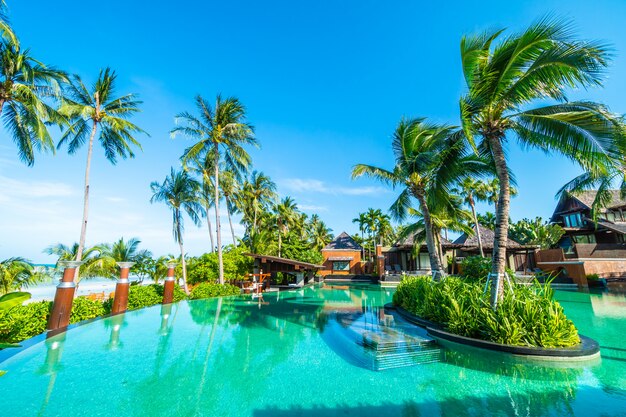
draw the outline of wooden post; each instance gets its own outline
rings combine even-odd
[[[75,272],[76,268],[82,264],[82,262],[72,261],[63,261],[58,264],[65,268],[62,280],[57,287],[54,301],[52,311],[49,318],[47,328],[49,330],[54,330],[64,328],[69,325],[71,311],[76,285],[74,281]]]
[[[173,302],[173,293],[175,285],[175,263],[168,263],[168,268],[167,277],[164,283],[164,288],[162,304],[169,304]]]
[[[127,310],[128,298],[129,289],[130,283],[128,279],[129,273],[130,268],[134,265],[134,262],[117,262],[117,264],[120,268],[120,278],[117,283],[116,286],[114,299],[111,314],[114,315],[118,314],[123,313]]]

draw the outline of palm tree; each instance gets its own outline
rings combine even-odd
[[[48,123],[64,124],[65,120],[56,110],[46,103],[46,99],[58,97],[60,92],[59,84],[68,81],[65,73],[42,63],[31,56],[29,50],[23,50],[17,42],[9,39],[3,39],[0,43],[0,114],[5,127],[10,133],[17,146],[19,159],[31,167],[34,163],[34,157],[35,151],[48,150],[54,152],[54,144],[47,127]]]
[[[401,120],[393,136],[392,146],[395,157],[395,166],[392,171],[373,166],[360,164],[355,166],[352,173],[353,178],[365,175],[372,177],[396,187],[402,187],[402,191],[390,208],[390,212],[395,219],[401,221],[406,217],[412,198],[417,199],[424,221],[425,234],[433,276],[443,276],[444,270],[438,254],[429,205],[434,204],[444,207],[450,204],[450,186],[464,175],[481,175],[487,168],[485,161],[473,155],[467,154],[462,135],[451,126],[428,123],[424,118]]]
[[[182,267],[183,280],[185,291],[189,294],[187,283],[187,276],[183,237],[184,228],[183,211],[187,213],[190,219],[198,226],[200,225],[200,214],[203,208],[198,202],[197,196],[200,190],[201,185],[185,171],[176,172],[172,167],[170,175],[166,177],[163,183],[155,181],[150,184],[153,194],[151,198],[151,203],[158,202],[163,202],[172,210],[173,220],[173,226],[172,230],[175,241],[178,243],[180,250],[180,256]]]
[[[247,229],[246,233],[250,239],[251,244],[250,249],[253,253],[256,253],[256,248],[254,244],[258,228],[258,222],[260,214],[276,200],[276,184],[267,176],[263,172],[253,171],[250,176],[249,180],[245,181],[236,196],[235,203],[243,215],[243,219]]]
[[[137,238],[132,238],[126,241],[125,241],[123,237],[112,244],[104,244],[98,246],[102,256],[105,268],[111,278],[117,277],[116,262],[136,262],[143,257],[150,257],[151,253],[146,250],[139,250],[139,246],[142,241]]]
[[[483,201],[487,200],[487,187],[485,182],[469,177],[465,177],[459,182],[458,187],[454,192],[463,196],[464,202],[470,206],[471,210],[475,229],[477,236],[480,254],[481,257],[485,257],[481,235],[479,229],[479,225],[475,205],[476,201]]]
[[[101,247],[97,246],[84,248],[82,258],[83,263],[80,268],[80,271],[75,274],[74,281],[78,284],[84,278],[88,279],[93,278],[106,276],[108,275],[105,270],[104,263],[101,252]],[[57,256],[56,266],[60,270],[60,261],[74,261],[77,257],[79,244],[77,242],[70,246],[60,243],[47,247],[43,252],[49,255]]]
[[[367,214],[365,213],[359,213],[358,217],[352,219],[352,223],[356,223],[358,225],[360,234],[361,234],[361,240],[364,244],[365,241],[364,236],[364,234],[367,228],[368,219],[367,218]],[[361,256],[363,260],[365,257],[365,249],[362,245],[362,252]]]
[[[185,150],[182,160],[184,166],[189,161],[203,155],[212,157],[214,162],[214,169],[216,230],[220,284],[224,284],[224,278],[219,209],[219,199],[220,183],[219,178],[221,162],[235,172],[244,172],[250,164],[250,156],[244,148],[245,145],[257,145],[256,140],[253,135],[253,128],[246,120],[245,108],[237,98],[231,97],[224,99],[218,94],[214,108],[200,96],[196,96],[196,105],[199,112],[199,117],[187,112],[178,114],[176,120],[181,121],[185,124],[171,130],[172,137],[180,133],[195,139],[197,143]]]
[[[498,213],[497,212],[498,208],[498,201],[500,188],[498,179],[495,178],[490,181],[483,183],[485,197],[484,200],[494,205],[494,212]],[[509,188],[509,193],[511,198],[518,195],[518,191],[514,186],[510,185]]]
[[[134,94],[129,94],[119,97],[114,97],[115,89],[116,73],[108,68],[100,71],[98,79],[90,91],[85,85],[79,76],[75,76],[67,89],[67,96],[63,98],[63,103],[59,112],[70,119],[70,128],[61,138],[58,144],[58,149],[67,144],[69,154],[75,154],[85,143],[88,137],[87,160],[86,164],[82,222],[78,249],[76,256],[76,261],[82,260],[86,236],[89,208],[90,174],[94,140],[98,134],[98,139],[104,150],[105,156],[112,164],[116,164],[118,158],[134,158],[133,145],[141,150],[141,144],[133,137],[137,133],[146,133],[127,119],[139,111],[140,102]]]
[[[220,188],[226,204],[227,213],[233,244],[233,245],[237,246],[237,242],[233,226],[231,213],[236,213],[237,209],[237,205],[232,201],[239,191],[240,186],[236,177],[236,173],[227,170],[222,173]]]
[[[23,258],[14,257],[0,261],[0,295],[5,294],[14,290],[21,290],[21,288],[36,284],[47,278],[47,275],[41,272],[36,271],[31,262]]]
[[[601,171],[623,156],[623,124],[620,117],[613,115],[601,104],[585,101],[567,102],[566,88],[601,86],[609,57],[609,50],[603,43],[575,40],[570,24],[551,18],[543,18],[522,32],[502,39],[502,30],[462,38],[461,44],[461,60],[468,91],[460,100],[462,126],[467,138],[478,150],[492,156],[500,185],[497,206],[492,273],[499,277],[505,273],[505,268],[510,196],[510,177],[505,147],[506,140],[513,134],[524,147],[560,154],[579,164],[586,170],[593,172]],[[498,285],[492,285],[491,302],[494,308],[503,295],[504,281],[497,279]],[[546,100],[557,103],[543,105]],[[539,104],[538,108],[531,108],[531,104]]]
[[[17,37],[15,35],[10,25],[7,17],[5,11],[7,6],[5,0],[0,0],[0,37],[14,43],[18,43]]]
[[[275,223],[278,233],[278,257],[281,257],[282,247],[282,238],[288,233],[290,228],[296,223],[298,211],[295,201],[290,197],[285,197],[281,202],[275,205],[274,210],[274,217]]]
[[[478,214],[477,215],[477,219],[479,224],[482,226],[492,230],[495,230],[496,219],[494,213],[490,212],[486,212],[484,215]]]
[[[198,197],[200,202],[203,206],[202,216],[206,218],[211,247],[209,252],[213,253],[215,250],[215,246],[212,229],[212,224],[210,218],[210,208],[214,206],[215,192],[215,186],[213,181],[214,161],[210,154],[206,154],[203,158],[195,158],[185,164],[184,169],[195,174],[201,178],[201,190]]]

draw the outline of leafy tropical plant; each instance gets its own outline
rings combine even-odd
[[[196,96],[196,106],[200,116],[185,112],[178,114],[176,118],[177,123],[181,122],[185,125],[175,127],[171,132],[173,137],[179,134],[183,134],[197,141],[194,145],[185,150],[182,160],[184,167],[190,161],[200,158],[213,158],[215,196],[214,203],[216,222],[217,249],[219,262],[219,280],[223,285],[224,279],[222,252],[220,217],[219,213],[220,169],[222,164],[232,171],[238,173],[245,173],[250,165],[250,157],[245,149],[245,145],[257,145],[256,140],[253,135],[253,128],[246,120],[246,109],[237,98],[231,97],[223,99],[219,94],[213,107],[200,96]]]
[[[551,224],[540,217],[537,217],[533,220],[523,219],[515,223],[510,224],[509,234],[510,238],[521,244],[538,246],[542,249],[550,249],[556,245],[565,233],[564,229],[559,225],[555,224]]]
[[[10,134],[17,146],[19,159],[31,167],[34,163],[35,152],[43,150],[54,151],[54,143],[46,125],[53,123],[61,126],[67,122],[56,110],[46,102],[50,99],[57,99],[60,94],[60,84],[67,81],[66,73],[46,65],[31,56],[29,49],[22,49],[16,39],[11,36],[6,37],[0,41],[0,115],[6,129]],[[0,18],[0,30],[3,35],[8,35],[6,21]]]
[[[392,145],[395,158],[395,167],[391,170],[363,164],[356,165],[352,172],[353,179],[364,175],[372,177],[396,187],[401,187],[402,191],[390,208],[392,216],[397,220],[401,221],[405,219],[413,197],[418,201],[420,211],[423,217],[426,243],[434,276],[443,276],[444,270],[437,248],[431,215],[432,207],[438,205],[446,207],[450,204],[451,186],[463,176],[472,175],[481,175],[488,170],[489,166],[484,160],[468,152],[465,146],[463,136],[454,126],[434,124],[423,118],[416,119],[403,119],[399,124],[394,134]]]
[[[86,162],[82,220],[80,237],[75,261],[81,261],[83,257],[87,228],[89,209],[90,177],[94,141],[97,135],[107,160],[115,165],[118,158],[134,158],[133,146],[141,150],[141,146],[135,137],[137,133],[146,133],[128,119],[140,111],[139,107],[141,103],[135,94],[129,94],[119,97],[115,97],[115,87],[117,76],[109,67],[100,71],[98,78],[91,90],[87,88],[79,76],[74,76],[66,90],[66,94],[59,112],[70,120],[70,127],[62,136],[57,147],[60,148],[67,144],[69,154],[74,154],[87,142],[87,162]]]
[[[510,199],[510,179],[505,146],[508,137],[514,135],[524,147],[560,154],[577,163],[588,172],[597,173],[605,172],[623,158],[623,124],[620,116],[612,115],[604,105],[587,101],[567,101],[566,92],[567,88],[601,86],[603,73],[609,58],[607,45],[596,42],[578,40],[574,37],[571,24],[547,16],[521,32],[504,38],[502,29],[462,38],[460,56],[468,92],[460,100],[462,126],[468,140],[478,151],[491,157],[495,164],[499,185],[492,273],[503,274],[505,269]],[[491,303],[494,307],[503,296],[503,280],[498,280],[499,286],[492,285]],[[532,109],[533,103],[553,102]]]
[[[123,237],[112,244],[104,244],[98,245],[98,249],[100,250],[104,268],[108,276],[112,278],[118,277],[117,262],[137,262],[143,259],[150,258],[152,254],[148,251],[138,249],[142,241],[137,238],[132,238],[126,241],[125,241]]]
[[[0,294],[6,294],[14,290],[20,290],[23,288],[27,288],[32,285],[39,283],[48,278],[48,275],[35,269],[29,261],[23,258],[17,257],[13,257],[0,261]]]
[[[83,278],[89,279],[90,278],[103,277],[107,276],[101,251],[101,247],[97,246],[85,247],[83,251],[82,258],[83,263],[79,269],[76,269],[74,281],[78,284]],[[65,261],[72,261],[77,259],[79,243],[77,242],[70,246],[60,243],[50,246],[43,251],[47,254],[57,256],[56,266],[58,274],[63,274],[63,270],[60,266],[60,262]]]
[[[31,294],[27,292],[21,292],[18,291],[14,292],[6,293],[0,297],[0,310],[8,310],[13,307],[17,305],[22,305],[26,301],[31,298]]]
[[[151,198],[151,203],[158,202],[162,202],[166,204],[172,212],[173,218],[172,229],[173,237],[178,244],[180,249],[180,258],[182,266],[182,272],[185,291],[188,294],[187,281],[187,273],[186,268],[183,236],[184,230],[183,211],[185,211],[194,224],[200,226],[200,219],[199,214],[203,208],[198,201],[198,193],[201,185],[195,180],[185,171],[181,171],[177,172],[172,168],[169,176],[167,176],[163,183],[152,182],[151,187],[153,194]]]
[[[205,282],[198,285],[193,289],[190,295],[189,299],[202,299],[212,297],[239,295],[241,292],[240,288],[230,284],[223,284],[209,283]]]

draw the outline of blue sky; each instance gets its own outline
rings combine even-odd
[[[262,148],[252,151],[255,168],[269,174],[278,185],[280,195],[292,195],[306,213],[317,212],[337,234],[342,231],[357,232],[350,220],[369,207],[389,208],[395,193],[370,180],[350,180],[351,167],[358,162],[391,167],[390,135],[401,116],[427,116],[439,122],[458,123],[458,98],[464,90],[459,57],[460,36],[496,27],[519,30],[547,12],[573,19],[581,38],[606,40],[615,47],[615,58],[607,74],[606,88],[572,93],[571,98],[585,98],[605,102],[614,112],[626,113],[626,70],[624,26],[626,19],[626,1],[559,1],[477,2],[357,1],[277,2],[235,1],[223,2],[180,0],[176,2],[113,0],[95,3],[80,0],[32,1],[9,0],[9,16],[22,41],[38,59],[93,81],[101,67],[112,66],[119,74],[118,92],[138,92],[145,105],[135,122],[151,134],[142,138],[143,153],[114,167],[105,161],[101,150],[96,149],[92,171],[92,207],[87,238],[89,244],[137,236],[156,254],[177,253],[171,233],[171,216],[164,205],[150,205],[150,181],[163,179],[190,141],[168,136],[177,112],[193,109],[193,98],[198,93],[212,100],[218,92],[239,97],[246,106]],[[39,262],[51,260],[41,252],[49,244],[79,240],[85,149],[72,157],[62,152],[38,155],[34,168],[27,167],[17,161],[15,147],[6,132],[0,130],[0,231],[0,257],[23,256]],[[577,168],[561,158],[520,150],[512,141],[510,151],[511,166],[518,178],[520,195],[512,201],[512,219],[551,215],[556,189],[579,172]],[[205,252],[209,246],[205,227],[199,229],[187,222],[186,247],[192,256]],[[230,242],[228,227],[224,227],[225,242]]]

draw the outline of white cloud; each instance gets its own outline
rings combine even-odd
[[[389,192],[386,188],[372,186],[354,187],[328,186],[324,181],[313,179],[290,178],[279,181],[280,185],[290,191],[300,192],[304,192],[308,193],[313,192],[336,195],[344,195],[359,196],[380,194]]]
[[[2,189],[2,198],[4,201],[27,198],[34,199],[56,197],[67,197],[75,194],[75,188],[63,182],[47,181],[26,181],[18,180],[4,176],[0,176],[0,189]]]
[[[325,212],[329,211],[328,207],[326,206],[315,205],[303,204],[298,204],[299,209],[303,211],[314,212],[321,212],[319,211]]]

